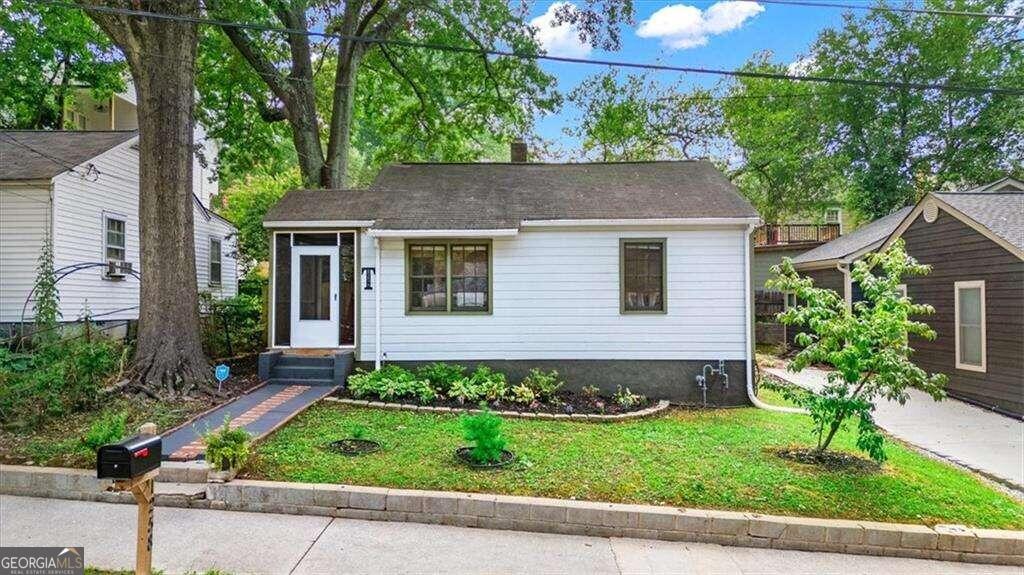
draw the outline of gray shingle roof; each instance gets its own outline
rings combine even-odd
[[[986,191],[973,193],[954,192],[946,193],[935,193],[934,196],[945,202],[988,229],[994,234],[1020,249],[1024,251],[1024,191]]]
[[[13,130],[0,132],[0,180],[47,180],[100,154],[124,142],[137,135],[137,131],[30,131]]]
[[[793,263],[797,265],[844,258],[872,245],[885,240],[899,225],[913,207],[908,206],[865,225],[848,234],[842,236],[797,256],[792,259]]]
[[[374,220],[376,229],[517,229],[522,220],[570,219],[739,218],[758,217],[755,210],[721,172],[707,161],[565,164],[398,164],[385,167],[368,190],[301,190],[290,192],[268,212],[265,221]]]

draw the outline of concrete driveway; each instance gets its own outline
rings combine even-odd
[[[218,569],[236,575],[247,573],[276,574],[361,573],[373,574],[474,573],[560,573],[615,574],[627,573],[776,574],[870,573],[911,575],[962,574],[1020,574],[1020,568],[906,559],[722,546],[707,544],[615,539],[464,528],[406,523],[374,522],[310,516],[297,516],[159,507],[154,512],[154,568],[172,574]],[[108,569],[127,569],[134,566],[135,506],[8,496],[0,496],[0,546],[84,546],[86,565]]]
[[[960,464],[1024,493],[1024,422],[1008,417],[950,398],[937,402],[925,393],[910,389],[910,400],[904,405],[883,400],[876,405],[875,419],[878,424],[892,435],[934,454]],[[783,368],[766,368],[765,372],[811,391],[819,391],[827,382],[827,371],[815,368],[807,368],[798,373],[792,373]]]

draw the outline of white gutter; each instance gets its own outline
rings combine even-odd
[[[804,409],[771,405],[763,402],[757,397],[753,387],[754,383],[754,363],[755,359],[753,313],[751,302],[752,285],[751,270],[751,235],[757,224],[749,224],[744,239],[744,259],[745,263],[744,270],[744,294],[747,341],[746,382],[746,387],[748,398],[753,405],[759,408],[771,411],[787,413],[808,414],[808,411]]]
[[[375,308],[375,369],[380,369],[382,356],[381,347],[382,336],[381,319],[382,291],[381,270],[381,247],[379,238],[374,238],[376,283],[374,290]]]
[[[520,223],[522,227],[572,227],[595,226],[647,226],[680,225],[710,226],[717,225],[741,225],[754,226],[761,221],[756,217],[749,217],[731,218],[725,217],[717,218],[711,217],[709,218],[657,218],[635,219],[564,219],[524,220]]]
[[[455,237],[459,238],[482,237],[486,238],[493,237],[510,237],[518,235],[519,229],[512,228],[510,229],[428,229],[405,230],[383,229],[371,229],[367,232],[370,237],[379,238],[448,238]]]
[[[304,220],[300,221],[265,221],[262,227],[269,228],[293,228],[297,229],[314,228],[368,228],[374,224],[376,220]]]

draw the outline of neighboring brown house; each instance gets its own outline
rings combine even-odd
[[[1019,417],[1024,415],[1024,183],[1009,177],[990,184],[959,192],[937,192],[926,195],[916,206],[905,208],[793,259],[797,271],[814,279],[816,285],[833,289],[844,296],[849,305],[860,299],[860,290],[848,273],[854,262],[875,249],[884,249],[898,238],[903,238],[908,253],[921,263],[933,266],[930,275],[906,278],[905,290],[914,301],[934,306],[936,313],[923,319],[938,333],[935,341],[912,340],[915,362],[928,372],[945,373],[949,378],[947,390],[951,396]],[[787,340],[792,345],[796,330],[788,329]]]
[[[909,278],[906,283],[907,295],[916,301],[933,305],[937,313],[924,319],[938,333],[935,341],[913,340],[915,362],[928,371],[948,374],[947,392],[952,396],[1017,416],[1024,416],[1024,182],[1005,178],[996,182],[963,192],[933,193],[926,196],[901,223],[882,247],[901,237],[905,241],[908,253],[933,269],[929,275]]]

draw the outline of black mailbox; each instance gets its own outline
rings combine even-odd
[[[97,479],[127,480],[139,477],[152,470],[156,469],[160,466],[162,454],[162,438],[158,435],[143,434],[128,438],[116,444],[107,445],[100,447],[97,453]]]

